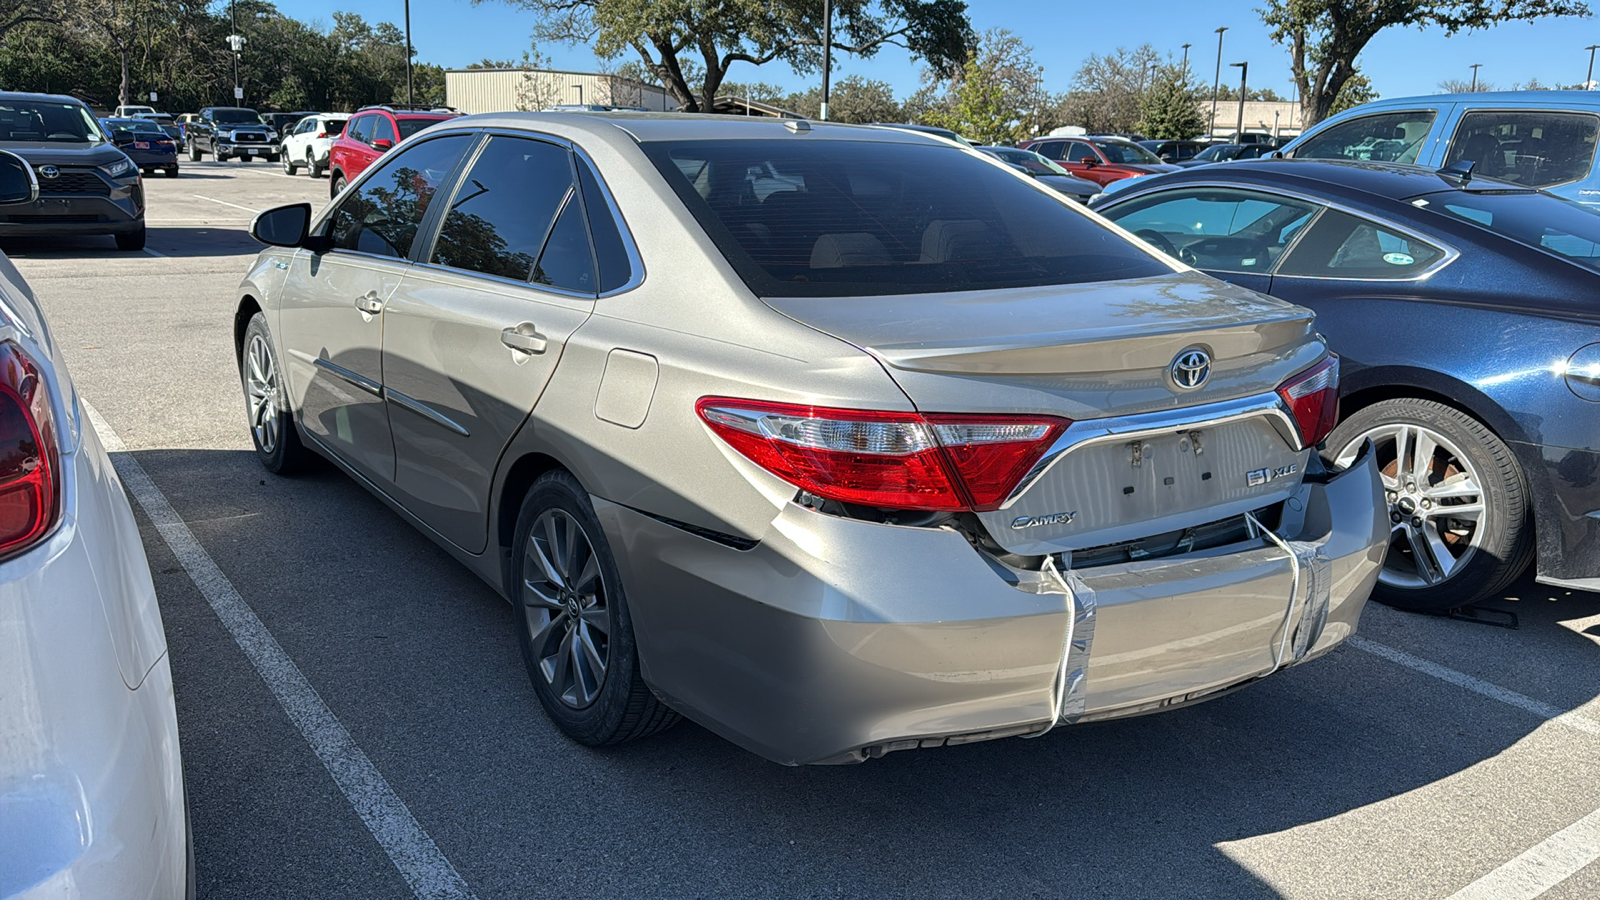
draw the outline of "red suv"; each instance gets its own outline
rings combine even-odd
[[[434,124],[459,116],[461,112],[445,107],[410,107],[402,105],[365,106],[350,118],[342,134],[331,144],[328,167],[331,176],[330,196],[336,196],[346,185],[386,152],[415,133]]]
[[[1179,171],[1179,167],[1164,162],[1148,150],[1126,139],[1110,137],[1044,137],[1022,142],[1019,147],[1033,151],[1059,163],[1073,175],[1104,186],[1121,179],[1165,172]]]

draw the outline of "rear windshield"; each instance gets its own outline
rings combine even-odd
[[[1531,192],[1483,193],[1456,191],[1431,195],[1412,201],[1414,205],[1472,223],[1511,240],[1558,255],[1590,269],[1600,271],[1600,215],[1589,206],[1548,194]]]
[[[336,136],[342,133],[345,126],[348,120],[342,119],[328,119],[323,121],[323,131],[330,136]]]
[[[1154,276],[1172,271],[1151,255],[1068,206],[1070,201],[959,148],[931,145],[800,138],[646,143],[645,151],[755,294],[776,297],[819,297],[959,291],[1075,283]]]
[[[401,140],[403,140],[430,126],[437,124],[445,119],[442,118],[397,118]]]

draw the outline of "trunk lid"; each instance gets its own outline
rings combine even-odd
[[[1272,392],[1283,380],[1315,363],[1327,350],[1312,333],[1312,312],[1191,272],[1153,278],[993,291],[854,298],[767,298],[774,310],[874,354],[919,410],[930,413],[1032,413],[1067,417],[1074,422],[999,510],[977,514],[995,541],[1012,553],[1037,554],[1129,541],[1232,517],[1286,499],[1298,482],[1309,451],[1298,449],[1298,432]],[[1169,373],[1178,355],[1197,347],[1210,357],[1208,377],[1197,389],[1179,389]]]

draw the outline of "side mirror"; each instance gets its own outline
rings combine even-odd
[[[38,199],[39,191],[37,179],[31,166],[20,157],[8,151],[0,150],[0,206],[32,204]]]
[[[253,238],[267,245],[285,247],[303,247],[307,241],[312,212],[309,202],[275,207],[258,213],[251,223],[250,233]]]
[[[386,152],[394,146],[393,142],[388,139],[377,139],[372,142],[371,146],[380,152]]]

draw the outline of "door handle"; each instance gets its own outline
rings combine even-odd
[[[531,354],[543,353],[546,349],[548,342],[546,338],[538,333],[535,326],[531,323],[525,323],[504,329],[501,333],[501,340],[503,344],[515,351]]]
[[[376,315],[382,312],[384,305],[375,290],[368,293],[356,299],[354,303],[355,308],[367,314]]]

